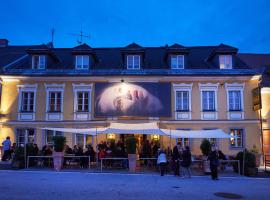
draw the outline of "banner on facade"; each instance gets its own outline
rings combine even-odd
[[[95,117],[102,117],[125,116],[155,117],[171,117],[171,87],[170,83],[95,83],[94,112]]]
[[[256,87],[258,88],[254,88],[252,91],[252,94],[253,108],[254,111],[260,110],[262,108],[261,101],[261,92],[260,87]]]

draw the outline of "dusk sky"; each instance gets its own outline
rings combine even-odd
[[[69,33],[79,33],[82,25],[84,34],[92,36],[83,41],[94,47],[106,47],[125,46],[131,42],[135,42],[143,46],[160,46],[177,43],[187,46],[204,45],[215,45],[223,43],[237,47],[241,52],[270,53],[270,1],[266,0],[258,0],[254,1],[248,0],[214,0],[212,1],[204,0],[199,1],[193,0],[188,1],[176,0],[88,0],[82,1],[78,0],[74,1],[64,0],[46,0],[42,1],[34,0],[0,0],[0,38],[5,38],[9,40],[11,45],[20,45],[48,43],[51,39],[50,29],[54,28],[55,32],[54,43],[56,47],[72,47],[77,45],[77,37]]]

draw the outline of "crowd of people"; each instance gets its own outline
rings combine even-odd
[[[144,140],[138,149],[137,153],[140,158],[145,158],[144,163],[146,166],[148,163],[148,158],[157,158],[156,165],[160,168],[161,176],[163,176],[166,170],[169,171],[168,165],[170,164],[175,176],[180,176],[180,175],[191,178],[191,174],[190,167],[192,162],[192,158],[191,153],[189,146],[182,147],[181,143],[179,143],[171,150],[169,147],[165,150],[161,150],[159,142],[149,142],[149,140]],[[74,145],[73,149],[67,145],[65,146],[64,151],[65,155],[71,157],[64,157],[64,165],[71,161],[75,161],[79,163],[82,168],[87,168],[90,160],[86,157],[90,157],[91,162],[101,161],[102,159],[106,159],[103,164],[108,166],[112,165],[114,161],[109,158],[127,158],[128,156],[124,143],[121,140],[116,143],[113,141],[107,141],[109,142],[101,141],[97,146],[97,153],[95,152],[93,147],[91,144],[87,145],[85,151],[81,145]],[[218,180],[218,172],[219,160],[226,160],[225,155],[219,150],[214,146],[213,145],[208,157],[210,164],[211,176],[213,180]],[[10,137],[7,137],[5,141],[2,142],[3,150],[2,161],[7,161],[12,159],[14,155],[15,149],[17,147],[16,143],[11,144]],[[44,145],[40,151],[37,144],[33,144],[33,147],[31,151],[31,155],[36,156],[51,156],[53,152],[53,148],[49,145]],[[49,165],[50,163],[49,158],[41,158],[44,165]],[[121,162],[123,167],[127,168],[128,164],[127,159],[123,159]]]

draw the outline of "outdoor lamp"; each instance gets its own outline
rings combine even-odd
[[[115,134],[108,134],[107,137],[108,139],[113,140],[115,139]]]
[[[159,140],[159,135],[155,135],[157,134],[153,135],[152,134],[152,139],[156,141]]]

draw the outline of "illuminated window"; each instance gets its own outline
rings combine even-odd
[[[44,55],[33,55],[32,58],[32,68],[35,69],[45,69],[46,63],[46,56]]]
[[[140,69],[140,55],[128,55],[127,58],[127,69]]]
[[[242,148],[244,147],[243,142],[243,129],[231,129],[230,133],[231,137],[230,141],[231,143],[231,147],[238,148]]]
[[[90,66],[89,61],[89,56],[87,55],[77,55],[76,58],[76,69],[82,70],[89,69],[89,64]]]
[[[172,55],[171,58],[171,69],[184,69],[184,55]]]
[[[220,69],[232,69],[232,56],[230,55],[220,55],[219,58]]]

